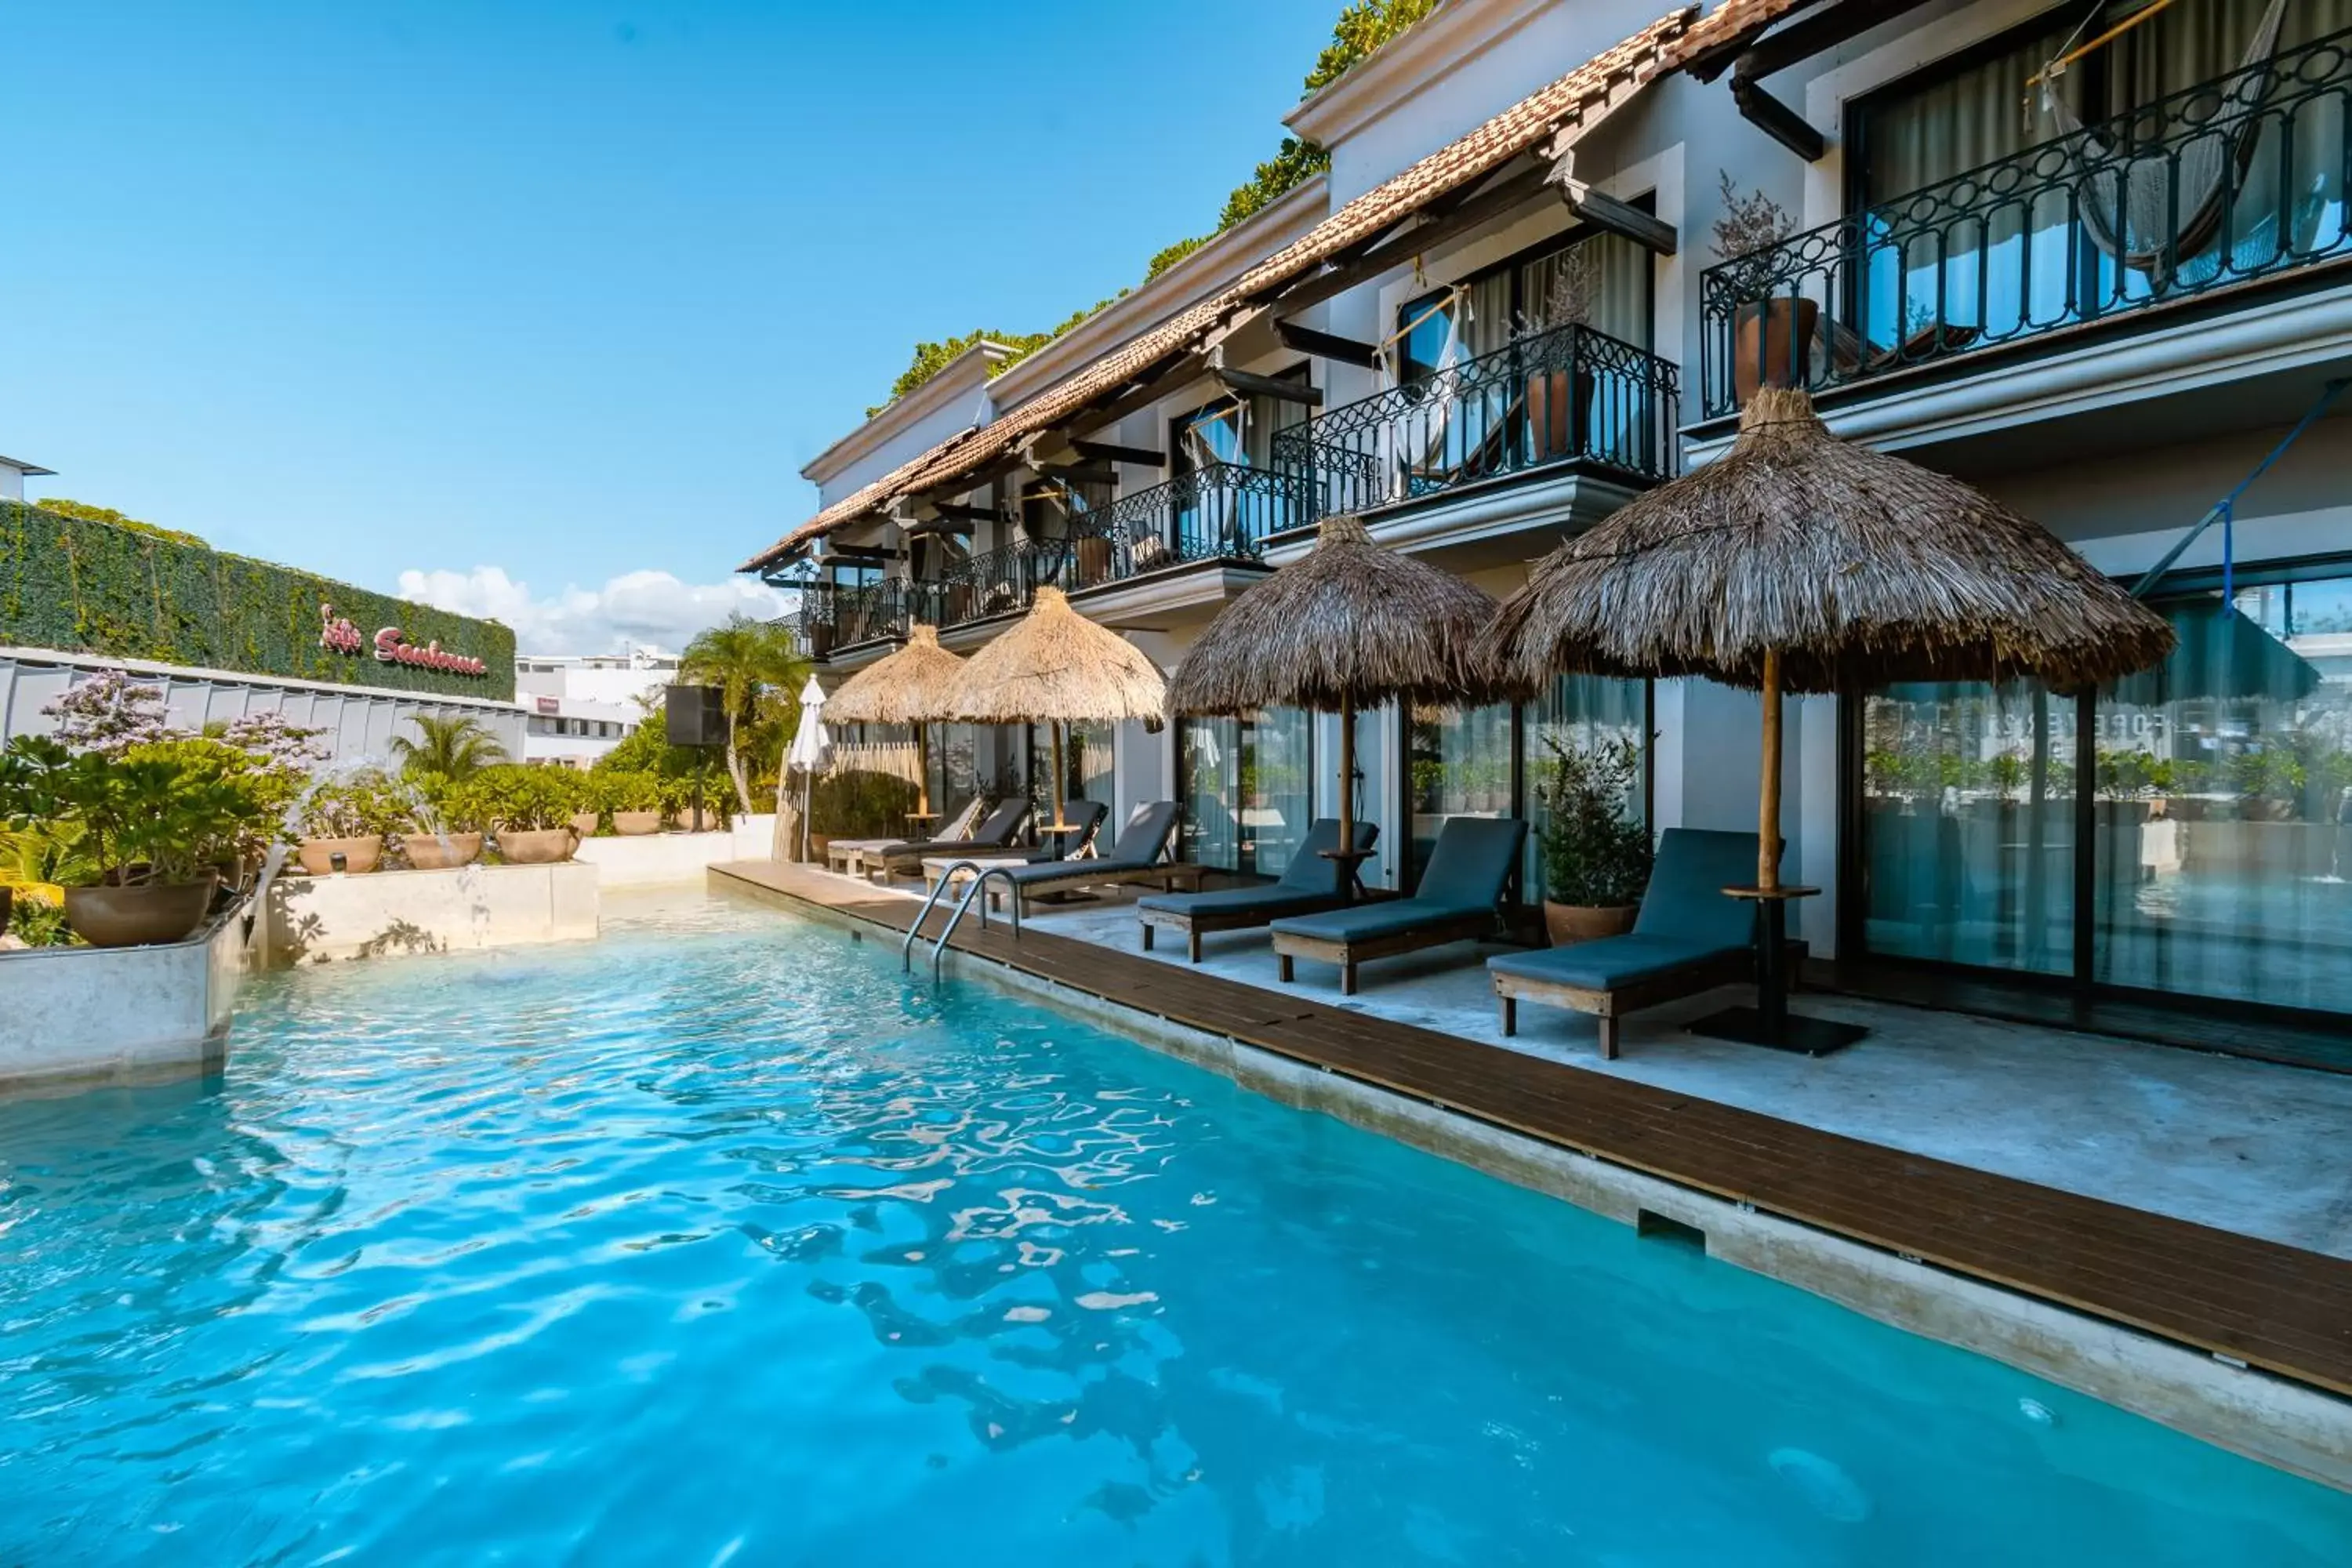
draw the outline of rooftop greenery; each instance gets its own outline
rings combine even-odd
[[[1223,232],[1245,221],[1330,165],[1328,152],[1314,143],[1286,135],[1273,157],[1256,166],[1250,180],[1232,190],[1211,233],[1178,240],[1150,257],[1143,280],[1147,284]],[[1343,9],[1334,26],[1332,37],[1304,79],[1302,100],[1329,85],[1440,5],[1444,0],[1354,0]],[[995,376],[1132,291],[1123,288],[1114,295],[1076,313],[1049,331],[1023,333],[980,329],[940,342],[918,342],[908,367],[893,382],[889,401],[894,402],[929,381],[957,357],[984,341],[999,343],[1011,352],[989,371]],[[888,406],[887,403],[866,409],[869,419]]]

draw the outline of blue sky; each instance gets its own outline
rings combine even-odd
[[[0,452],[60,470],[32,490],[105,504],[234,549],[391,590],[404,572],[436,572],[446,596],[530,623],[537,637],[599,637],[724,605],[723,589],[682,601],[651,572],[700,590],[810,510],[799,467],[879,401],[916,341],[985,325],[1042,327],[1137,279],[1152,250],[1211,224],[1226,191],[1267,154],[1341,0],[1196,0],[1180,13],[1138,5],[756,4],[706,0],[619,5],[490,0],[52,4],[5,4],[10,87],[0,150],[13,233],[0,250],[8,374],[0,376]]]

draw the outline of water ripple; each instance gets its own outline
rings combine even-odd
[[[760,911],[696,900],[578,948],[308,970],[260,986],[222,1079],[0,1105],[0,1563],[2322,1563],[2352,1560],[2344,1502],[1969,1357],[1905,1337],[1329,1121],[1288,1111],[1111,1037],[977,988],[912,985],[875,949]],[[2020,1422],[2026,1396],[2063,1419]]]

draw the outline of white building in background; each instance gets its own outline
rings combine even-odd
[[[23,483],[26,477],[52,476],[54,471],[32,463],[5,457],[0,457],[0,500],[24,500]]]
[[[526,762],[584,769],[614,748],[659,700],[662,689],[677,679],[678,658],[656,648],[642,646],[614,655],[519,655],[517,658],[517,700],[527,713],[523,755]]]

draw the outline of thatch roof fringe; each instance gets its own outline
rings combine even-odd
[[[1541,560],[1496,618],[1481,651],[1513,690],[1532,693],[1560,670],[1633,676],[1700,676],[1750,687],[1760,685],[1764,650],[1780,648],[1783,686],[1796,691],[1851,690],[1898,681],[2035,679],[2060,689],[2103,682],[2163,660],[2175,644],[2171,627],[2044,529],[1957,479],[1829,434],[1803,392],[1765,388],[1748,402],[1734,447],[1717,462],[1643,495]]]
[[[1475,647],[1497,606],[1486,593],[1438,567],[1377,544],[1359,518],[1327,518],[1310,552],[1240,594],[1197,639],[1170,681],[1170,710],[1179,715],[1223,715],[1277,706],[1334,711],[1345,703],[1364,709],[1399,697],[1412,701],[1476,700],[1495,683]]]
[[[964,661],[953,696],[954,717],[969,722],[1001,724],[1033,722],[1102,722],[1160,717],[1165,706],[1165,679],[1143,652],[1114,632],[1076,614],[1059,587],[1039,586],[1030,613]]]
[[[929,723],[952,719],[958,687],[965,660],[940,646],[935,627],[918,623],[910,627],[908,644],[884,658],[853,674],[824,705],[827,721],[893,724]]]

